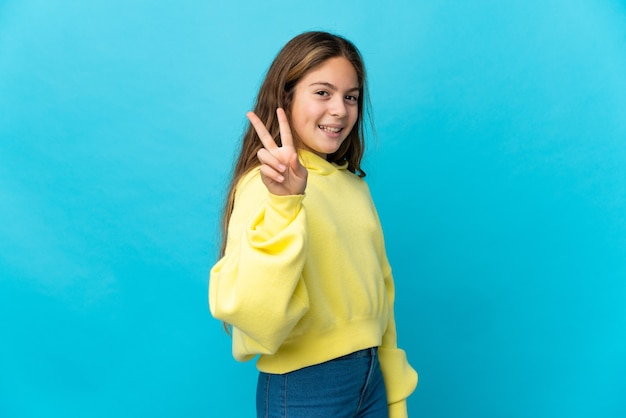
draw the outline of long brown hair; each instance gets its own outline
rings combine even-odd
[[[363,118],[365,112],[371,127],[369,95],[366,86],[366,73],[362,57],[355,45],[343,37],[326,32],[312,31],[300,34],[293,38],[280,50],[267,72],[256,99],[253,111],[265,124],[276,143],[280,146],[279,124],[276,115],[276,110],[279,106],[284,109],[289,119],[291,105],[296,84],[310,71],[330,58],[345,57],[353,66],[356,71],[359,85],[358,118],[351,132],[336,152],[327,156],[329,162],[348,162],[348,170],[364,178],[366,173],[360,168],[365,146],[364,141],[365,128]],[[253,168],[260,165],[257,153],[263,146],[254,128],[249,123],[241,145],[238,159],[235,165],[222,216],[222,241],[220,251],[220,257],[224,255],[227,238],[227,228],[234,205],[235,189],[240,179]],[[300,145],[296,142],[296,148]]]

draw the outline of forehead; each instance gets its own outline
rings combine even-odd
[[[321,64],[315,67],[305,74],[298,84],[308,85],[321,82],[330,83],[336,86],[340,89],[352,89],[359,86],[359,82],[356,70],[350,61],[343,57],[335,57],[326,60]]]

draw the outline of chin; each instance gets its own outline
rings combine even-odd
[[[320,147],[320,151],[324,153],[329,155],[334,153],[338,151],[340,149],[343,142],[343,140],[341,143],[331,144],[325,147]]]
[[[321,141],[314,145],[316,145],[315,147],[305,146],[305,148],[319,155],[325,155],[327,156],[336,153],[341,147],[344,141],[338,142],[334,142],[330,143],[327,141]]]
[[[328,155],[336,153],[339,149],[339,147],[334,147],[336,148],[332,148],[324,150],[323,153],[327,154]]]

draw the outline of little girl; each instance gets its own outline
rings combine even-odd
[[[397,347],[394,313],[394,283],[385,250],[381,225],[361,167],[364,150],[363,115],[366,92],[365,69],[358,48],[342,37],[324,32],[306,32],[290,40],[275,58],[261,86],[253,112],[246,114],[251,124],[245,134],[232,179],[224,213],[221,259],[210,269],[209,302],[212,315],[227,324],[232,331],[233,357],[242,362],[258,356],[257,417],[317,417],[321,418],[388,417],[407,417],[406,399],[416,388],[417,374],[407,361],[405,352]]]

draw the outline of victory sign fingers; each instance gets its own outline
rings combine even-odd
[[[277,112],[281,141],[281,147],[278,146],[265,126],[255,113],[248,111],[247,116],[264,146],[256,153],[261,165],[260,169],[262,180],[270,192],[278,195],[303,194],[306,187],[307,171],[299,161],[287,117],[283,109],[279,108]]]

